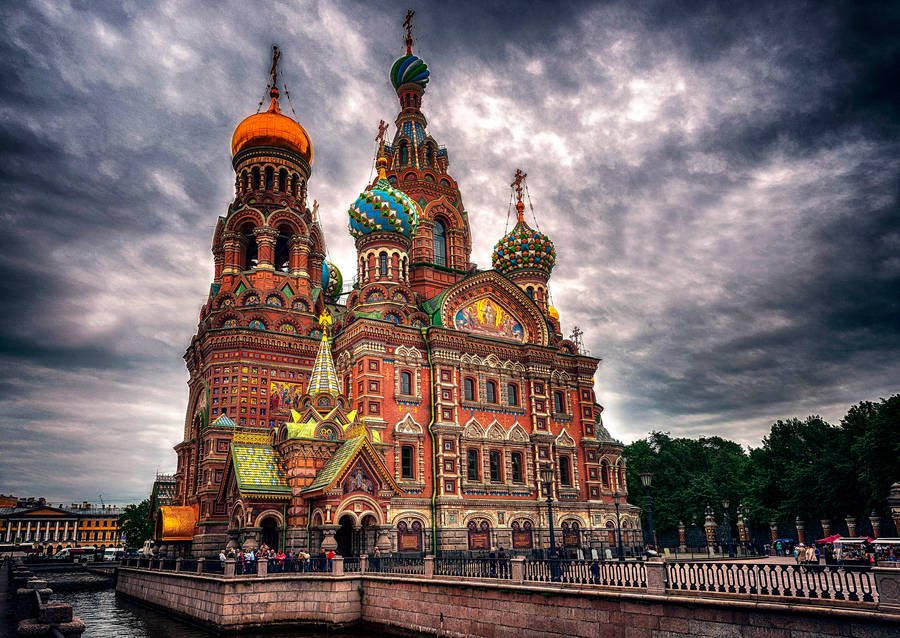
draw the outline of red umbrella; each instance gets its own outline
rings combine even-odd
[[[816,543],[832,543],[842,537],[838,534],[836,534],[817,540]]]

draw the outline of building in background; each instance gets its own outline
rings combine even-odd
[[[557,257],[551,239],[539,230],[534,213],[526,220],[526,174],[516,171],[512,185],[513,228],[498,237],[489,270],[470,261],[473,225],[450,167],[449,153],[430,133],[421,106],[431,71],[413,52],[408,28],[405,51],[388,74],[400,102],[393,139],[386,144],[383,120],[376,139],[377,175],[350,206],[348,224],[357,249],[356,277],[346,293],[341,273],[329,260],[322,226],[317,204],[306,197],[314,158],[311,140],[301,125],[281,112],[277,48],[272,64],[269,107],[239,123],[231,141],[236,194],[225,215],[217,220],[212,243],[214,275],[196,332],[184,356],[191,377],[183,440],[175,446],[177,465],[173,502],[155,508],[157,542],[181,552],[216,554],[225,544],[363,553],[378,545],[382,551],[487,550],[503,547],[524,551],[548,547],[546,496],[538,474],[543,465],[552,467],[556,542],[573,550],[614,546],[620,527],[627,546],[641,545],[639,511],[626,503],[624,447],[604,428],[592,378],[600,361],[561,333],[559,313],[551,306],[549,280]],[[618,517],[612,499],[623,496]]]
[[[31,544],[39,553],[52,554],[66,547],[93,546],[102,549],[119,546],[121,542],[118,519],[123,512],[122,508],[110,506],[95,506],[89,503],[53,506],[41,498],[16,499],[12,497],[0,497],[4,506],[0,506],[0,539],[5,544]]]

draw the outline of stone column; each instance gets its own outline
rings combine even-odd
[[[665,594],[665,562],[663,558],[657,557],[652,558],[645,562],[647,589],[647,594],[656,594],[660,595]]]
[[[367,571],[368,565],[368,555],[363,553],[360,557],[360,573],[363,574]]]
[[[873,537],[878,538],[881,536],[881,521],[880,516],[877,511],[873,509],[870,514],[869,519],[872,526],[873,533]]]
[[[875,580],[875,588],[879,595],[878,610],[883,611],[890,612],[895,614],[900,613],[900,569],[893,567],[883,567],[879,566],[872,569]]]
[[[274,256],[275,246],[278,234],[278,230],[270,227],[256,227],[253,232],[256,238],[258,254],[257,255],[257,269],[275,271],[274,260]]]
[[[769,521],[769,525],[770,529],[772,549],[774,553],[774,546],[777,540],[778,536],[778,527],[776,521],[772,520],[773,521]]]
[[[323,538],[321,544],[321,551],[326,553],[333,550],[337,551],[337,543],[335,537],[335,535],[339,528],[337,525],[323,525],[321,529],[323,533]]]
[[[290,257],[289,258],[289,274],[292,276],[298,276],[309,280],[309,274],[307,270],[308,261],[307,248],[309,242],[306,237],[299,235],[294,235],[288,241]]]
[[[175,559],[175,572],[182,572],[182,567],[183,559],[180,555],[179,557]],[[232,566],[232,575],[234,570],[233,565]],[[226,566],[226,575],[227,573],[227,564]],[[234,559],[231,559],[233,564]]]
[[[434,577],[434,556],[429,555],[424,557],[424,577],[429,579]],[[518,559],[514,558],[513,557],[512,561],[514,562]],[[524,558],[521,560],[524,565]]]
[[[848,528],[848,534],[851,538],[856,536],[856,518],[849,514],[844,518]]]
[[[344,559],[341,555],[336,555],[332,561],[332,576],[340,576],[344,575]]]
[[[897,535],[900,536],[900,482],[896,482],[891,487],[887,499],[891,512],[891,516],[895,526]]]
[[[229,578],[234,577],[235,573],[235,562],[236,562],[234,558],[226,558],[224,569],[224,577]],[[181,558],[176,559],[176,571],[180,571],[180,564]]]
[[[707,543],[707,550],[710,555],[714,553],[714,547],[716,540],[716,533],[717,525],[711,514],[707,513],[704,525]]]
[[[390,554],[392,551],[392,545],[390,537],[391,527],[390,525],[378,525],[378,535],[376,545],[383,555]]]
[[[213,247],[212,251],[214,258],[214,280],[218,282],[221,278],[223,272],[225,260],[225,246],[221,244]]]
[[[823,537],[827,537],[831,535],[830,520],[826,518],[820,520],[821,525],[823,530]]]
[[[205,561],[206,561],[205,557],[201,557],[197,559],[197,566],[196,573],[201,574],[203,573]]]
[[[223,274],[236,274],[240,273],[242,269],[241,262],[242,243],[240,233],[233,231],[228,231],[223,234],[224,258]]]
[[[686,528],[685,524],[681,521],[678,522],[679,548],[679,552],[687,552],[686,539]]]
[[[795,519],[795,526],[797,531],[799,543],[804,544],[806,543],[805,534],[805,523],[798,515]]]
[[[514,582],[520,583],[524,582],[524,566],[525,558],[518,556],[511,559],[511,574],[510,579]],[[433,557],[427,557],[426,556],[426,561],[430,558],[432,559],[432,571],[433,569]]]
[[[268,558],[262,557],[257,559],[257,576],[264,577],[268,575]]]

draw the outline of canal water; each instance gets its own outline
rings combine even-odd
[[[115,590],[100,579],[85,579],[86,575],[64,574],[48,574],[44,576],[54,590],[53,600],[72,603],[74,615],[84,620],[87,629],[82,638],[209,638],[215,634],[157,611],[136,604],[117,596]],[[369,638],[386,634],[361,631],[355,632],[331,632],[305,633],[294,631],[273,631],[261,634],[252,632],[239,634],[244,638]]]

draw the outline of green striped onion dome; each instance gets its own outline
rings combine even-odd
[[[430,73],[424,61],[414,55],[408,54],[397,59],[393,65],[390,72],[390,79],[395,89],[405,83],[413,82],[418,84],[424,89],[428,82]]]

